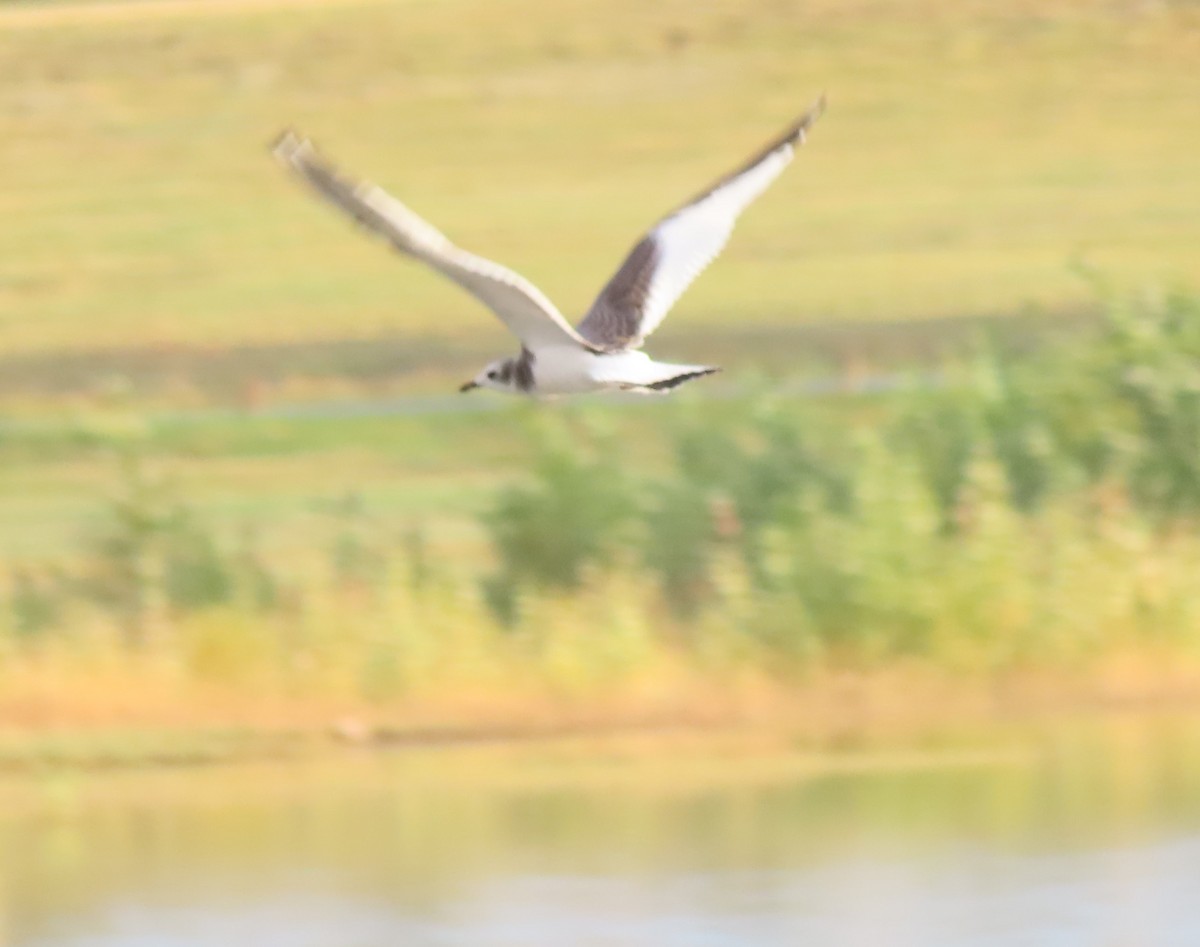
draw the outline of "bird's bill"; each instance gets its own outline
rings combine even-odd
[[[465,383],[458,389],[461,394],[480,387],[478,383],[473,380]]]

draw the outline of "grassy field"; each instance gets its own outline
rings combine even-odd
[[[0,353],[140,347],[222,349],[257,342],[480,335],[472,347],[509,345],[486,314],[456,290],[372,247],[286,179],[267,157],[264,143],[285,123],[305,129],[349,168],[385,183],[468,247],[498,256],[543,286],[567,314],[581,312],[643,227],[758,144],[824,89],[832,104],[800,163],[747,218],[725,256],[683,302],[663,337],[696,334],[734,319],[743,326],[1070,309],[1088,299],[1067,265],[1078,256],[1134,283],[1188,274],[1200,234],[1200,180],[1192,156],[1200,144],[1197,10],[1190,4],[863,2],[717,4],[509,0],[216,4],[180,2],[0,6],[0,215]]]
[[[802,403],[770,387],[725,401],[689,398],[610,406],[518,407],[488,414],[340,422],[315,432],[245,420],[190,430],[92,423],[74,436],[11,446],[28,454],[25,473],[9,472],[12,493],[29,498],[61,477],[93,494],[74,510],[74,532],[55,537],[45,510],[22,508],[44,549],[13,550],[0,604],[0,720],[35,731],[66,726],[234,728],[234,752],[261,744],[242,731],[311,734],[331,727],[401,739],[650,725],[811,727],[822,739],[842,728],[920,727],[952,708],[975,719],[1037,709],[1196,701],[1200,695],[1199,600],[1194,593],[1200,510],[1200,300],[1179,294],[1155,302],[1111,303],[1093,334],[1020,355],[995,350],[946,368],[942,386],[917,385],[888,394]]]
[[[774,2],[721,5],[455,0],[332,0],[298,3],[98,2],[0,5],[0,207],[0,717],[20,725],[321,727],[344,717],[391,733],[474,725],[814,718],[836,731],[846,684],[872,720],[905,719],[904,697],[919,685],[934,697],[911,716],[953,705],[986,713],[1062,690],[1085,701],[1195,694],[1192,419],[1187,354],[1200,349],[1169,307],[1144,301],[1155,346],[1128,346],[1116,322],[1089,352],[1107,367],[1103,385],[1065,355],[1021,375],[1016,389],[973,374],[947,403],[871,398],[807,401],[771,395],[796,372],[928,368],[997,316],[1016,340],[1122,300],[1125,287],[1187,283],[1200,239],[1200,10],[1186,3]],[[581,311],[645,225],[745,155],[824,89],[832,103],[797,164],[745,218],[725,255],[684,299],[651,350],[729,365],[727,377],[677,400],[457,410],[429,401],[400,416],[279,413],[297,403],[442,393],[512,342],[488,314],[448,284],[372,245],[285,177],[265,152],[280,125],[301,127],[347,167],[387,185],[467,247],[498,257],[540,284],[568,314]],[[562,503],[563,542],[593,542],[566,485],[577,475],[601,491],[619,481],[630,517],[610,562],[586,561],[576,586],[528,572],[526,524],[496,519],[537,495]],[[823,491],[843,475],[856,509],[812,511],[794,474],[810,436],[832,443],[833,471],[807,470]],[[789,497],[772,528],[717,537],[724,510],[776,489]],[[747,431],[758,482],[706,482],[687,452],[737,455]],[[1162,378],[1167,437],[1121,380],[1128,362]],[[622,469],[589,468],[589,445],[619,436]],[[253,607],[254,554],[270,568],[271,604]],[[1104,276],[1110,298],[1079,277],[1079,262]],[[217,586],[174,589],[171,568]],[[550,468],[529,482],[528,456],[541,452]],[[712,442],[688,432],[699,417],[715,426]]]
[[[498,256],[541,284],[569,315],[582,310],[642,227],[737,160],[823,89],[833,102],[800,161],[746,217],[725,255],[683,300],[651,349],[747,372],[904,363],[961,334],[940,317],[1029,314],[1018,333],[1046,315],[1092,309],[1095,298],[1070,263],[1086,259],[1115,281],[1140,285],[1187,276],[1200,238],[1200,177],[1191,158],[1200,139],[1197,11],[1188,4],[1057,3],[752,3],[695,9],[693,4],[448,0],[216,3],[163,1],[0,5],[0,402],[11,415],[67,424],[100,410],[259,404],[375,394],[444,392],[512,343],[484,310],[443,281],[374,247],[288,180],[266,155],[265,142],[286,122],[310,132],[349,168],[385,183],[467,246]],[[501,436],[489,437],[491,417],[367,422],[219,420],[172,434],[178,470],[203,505],[268,511],[377,484],[402,502],[443,512],[465,504],[486,473],[514,469]],[[0,426],[0,548],[48,553],[68,542],[109,475],[109,463],[88,449],[33,449]],[[892,334],[864,327],[875,319],[899,326]]]

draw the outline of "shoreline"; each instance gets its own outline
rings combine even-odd
[[[50,771],[144,771],[399,754],[541,750],[569,744],[601,749],[628,744],[664,750],[701,745],[832,755],[913,748],[976,747],[998,735],[1051,729],[1064,724],[1200,718],[1200,665],[1173,657],[1126,656],[1085,671],[1029,670],[1004,675],[970,676],[915,663],[866,671],[812,672],[801,681],[733,683],[723,695],[713,681],[668,682],[660,695],[456,694],[377,705],[326,699],[271,701],[236,692],[178,695],[171,713],[146,689],[147,702],[116,707],[45,705],[35,714],[15,700],[10,687],[0,688],[0,779]]]

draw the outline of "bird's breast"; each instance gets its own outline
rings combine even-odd
[[[535,394],[573,394],[599,390],[611,386],[609,361],[618,356],[596,354],[577,347],[563,347],[540,350],[533,354],[532,367]]]

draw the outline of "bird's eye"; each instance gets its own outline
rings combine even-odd
[[[495,380],[497,376],[497,372],[494,370],[492,370],[487,373],[487,378],[490,380]]]

